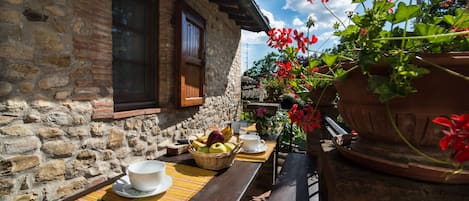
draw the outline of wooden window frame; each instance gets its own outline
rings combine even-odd
[[[204,99],[205,71],[205,65],[206,31],[205,24],[206,20],[199,14],[185,3],[184,1],[180,0],[178,3],[177,17],[176,36],[176,64],[177,76],[176,80],[178,80],[177,92],[176,92],[179,104],[179,107],[187,107],[201,105],[204,103]],[[183,45],[183,26],[186,20],[198,27],[202,28],[202,32],[199,36],[199,45],[198,54],[200,58],[193,57],[189,57],[184,54]],[[185,69],[186,63],[191,63],[191,64],[200,66],[200,75],[199,92],[199,97],[187,97],[186,92],[186,80]],[[189,76],[198,76],[196,75],[186,75]]]
[[[145,48],[144,52],[145,56],[145,70],[144,68],[145,75],[145,79],[144,83],[145,89],[144,93],[138,95],[131,93],[117,93],[114,91],[114,112],[151,108],[156,108],[158,101],[158,86],[159,82],[158,71],[159,39],[159,0],[151,0],[147,1],[143,0],[131,0],[134,1],[139,1],[145,4],[145,29],[144,33],[145,41]],[[130,28],[118,23],[113,18],[113,27],[118,26],[123,29]],[[113,56],[113,69],[115,68],[114,61],[120,59]]]

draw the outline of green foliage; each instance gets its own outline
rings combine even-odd
[[[262,77],[269,77],[271,74],[276,72],[276,65],[275,63],[279,55],[273,52],[267,54],[264,58],[257,61],[254,61],[254,66],[246,71],[243,75],[248,76],[257,80],[258,80]]]

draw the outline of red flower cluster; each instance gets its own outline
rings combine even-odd
[[[286,29],[286,28],[281,29],[277,29],[275,27],[268,31],[268,34],[269,38],[267,42],[269,46],[277,49],[282,50],[285,48],[288,48],[289,44],[293,43],[292,42],[291,33],[292,29],[290,28]]]
[[[452,150],[452,159],[460,163],[467,161],[469,161],[469,114],[457,115],[453,114],[450,119],[443,117],[437,117],[433,119],[434,124],[435,123],[449,128],[449,130],[445,130],[441,131],[446,135],[440,140],[440,146],[441,150],[445,150],[450,146]]]
[[[316,36],[314,35],[313,34],[310,40],[306,35],[305,37],[303,32],[298,32],[297,30],[293,30],[293,37],[292,34],[292,29],[290,28],[286,29],[286,28],[281,29],[273,28],[272,29],[268,31],[269,38],[267,42],[268,45],[281,51],[282,50],[289,47],[290,44],[295,40],[297,44],[296,51],[297,53],[300,49],[303,53],[305,53],[307,44],[315,44],[318,40]]]
[[[276,63],[278,67],[277,77],[279,78],[283,78],[292,79],[294,75],[291,74],[292,69],[291,62],[289,61],[285,62],[277,61]]]
[[[315,128],[321,128],[320,124],[321,118],[320,113],[318,110],[314,110],[313,106],[309,103],[305,108],[301,109],[298,108],[298,104],[294,104],[288,113],[291,121],[292,123],[296,123],[302,127],[305,132],[310,132],[314,131]]]

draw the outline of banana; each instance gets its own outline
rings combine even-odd
[[[205,136],[198,137],[196,140],[205,144],[207,143],[208,137],[207,135],[203,135]]]
[[[205,147],[207,145],[203,143],[198,141],[192,141],[192,145],[195,149],[196,147],[196,150],[201,147]]]
[[[225,138],[225,142],[228,142],[231,138],[233,135],[233,131],[231,127],[231,124],[229,124],[221,131]]]

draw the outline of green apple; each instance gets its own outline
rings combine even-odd
[[[227,148],[225,147],[223,143],[218,142],[213,144],[212,144],[209,149],[209,153],[224,153],[228,152]]]
[[[227,148],[228,152],[229,152],[235,148],[235,145],[233,143],[227,142],[228,143],[224,143],[224,146]]]
[[[205,147],[201,147],[197,148],[197,151],[200,152],[205,153],[209,153],[209,147],[203,146]]]

